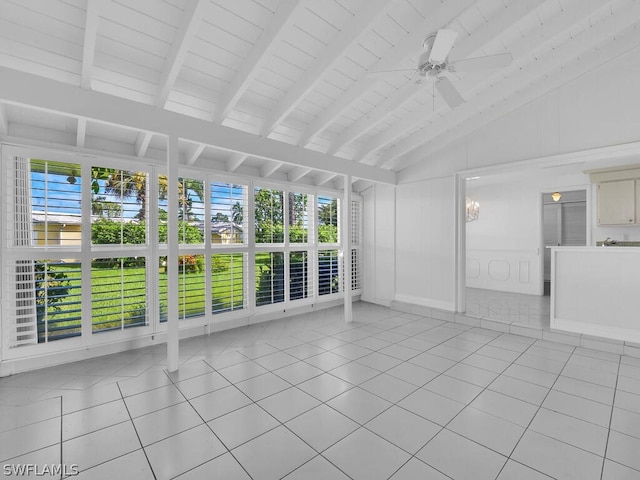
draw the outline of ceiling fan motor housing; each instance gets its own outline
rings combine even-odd
[[[419,57],[417,70],[419,75],[423,76],[436,77],[442,72],[448,70],[448,55],[442,63],[435,63],[430,58],[438,33],[436,31],[435,33],[428,35],[423,42],[422,46],[424,50]]]

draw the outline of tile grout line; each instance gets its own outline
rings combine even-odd
[[[607,457],[607,451],[608,449],[611,430],[613,416],[615,408],[615,402],[617,390],[619,375],[620,377],[620,367],[622,359],[622,355],[620,357],[616,374],[616,379],[611,407],[611,411],[609,421],[609,425],[607,431],[607,437],[603,454],[603,459],[601,473],[601,480],[604,474],[604,470]]]
[[[141,448],[144,454],[152,474],[155,480],[157,480],[157,476],[152,465],[148,456],[145,448],[141,440],[139,433],[132,416],[128,406],[126,403],[125,398],[118,382],[116,382],[117,388],[120,393],[122,401],[129,416],[129,419],[138,439]]]
[[[231,451],[220,437],[216,434],[214,430],[193,405],[191,402],[191,399],[187,398],[185,394],[181,391],[178,385],[174,381],[171,377],[165,369],[165,373],[171,382],[172,385],[176,388],[193,410],[212,433],[215,437],[227,451],[226,453],[229,453],[251,479],[254,479],[242,464]],[[207,463],[224,455],[224,453],[209,459],[204,462],[193,467],[186,471],[179,474],[180,475],[199,467]],[[215,372],[222,376],[228,382],[235,387],[235,384],[231,382],[205,360],[201,360]],[[253,400],[238,388],[235,388],[248,398],[249,400]],[[227,413],[234,412],[245,407],[240,407]],[[202,375],[195,375],[197,377]],[[203,374],[203,375],[207,375],[207,373]],[[191,427],[196,429],[197,427]],[[188,429],[187,431],[192,429]]]
[[[452,431],[446,428],[450,423],[454,421],[457,416],[464,410],[469,407],[472,402],[488,389],[488,388],[493,382],[494,380],[487,385],[488,386],[483,387],[481,391],[476,395],[457,413],[443,426],[441,426],[440,430],[430,439],[425,443],[417,450],[415,454],[411,455],[410,459],[401,466],[400,466],[398,470],[408,463],[411,459],[415,458],[419,461],[425,463],[421,459],[416,457],[419,452],[423,449],[435,438],[444,430],[449,431],[457,435],[459,435],[468,440],[490,450],[504,457],[504,455],[492,449],[485,445],[479,443],[472,439],[465,437],[465,436]],[[445,375],[446,371],[447,371],[459,364],[465,359],[476,352],[471,352],[470,354],[463,358],[454,365],[450,367],[442,372],[436,377],[427,383],[427,384],[434,380],[440,376]],[[485,346],[489,344],[495,340],[505,335],[513,335],[506,332],[502,332],[502,334],[489,341]],[[529,347],[519,354],[511,363],[511,365],[521,356],[523,355],[526,350],[532,346],[536,342],[533,342]],[[510,458],[508,456],[501,469],[498,473],[498,476]],[[444,474],[444,472],[442,472],[435,467],[429,464],[427,464],[431,467]],[[503,374],[498,374],[497,379]],[[433,392],[431,392],[438,395],[440,394]],[[447,396],[442,398],[448,398]],[[478,350],[482,348],[481,346]],[[499,346],[495,348],[500,348]],[[457,403],[462,403],[461,401]],[[440,426],[439,424],[436,425]],[[469,383],[471,382],[466,382]]]
[[[253,437],[243,442],[235,447],[233,448],[235,449],[252,441],[256,439],[261,436],[273,431],[281,426],[292,434],[310,448],[317,454],[302,464],[298,466],[291,471],[286,473],[284,476],[288,475],[310,461],[319,456],[321,456],[339,470],[350,478],[346,473],[342,471],[339,467],[331,462],[325,457],[317,450],[306,441],[288,427],[285,423],[280,421],[279,419],[274,416],[263,407],[256,401],[255,401],[239,388],[235,383],[231,382],[221,373],[205,361],[205,362],[219,374],[239,391],[244,395],[255,405],[263,411],[268,415],[272,417],[279,425]],[[287,382],[291,386],[288,388],[296,388],[304,393],[321,402],[321,405],[326,403],[313,396],[302,390],[297,388],[297,386]],[[227,448],[228,451],[241,466],[249,476],[251,478],[253,478],[245,468],[238,460],[233,454],[230,449]],[[311,409],[301,413],[298,415],[286,421],[288,422],[306,413],[314,408],[316,408],[320,405],[312,408]],[[280,391],[259,400],[260,401],[282,392]],[[217,436],[209,424],[205,422],[212,432]],[[228,412],[227,414],[224,414],[216,418],[220,418],[232,412]],[[245,407],[241,407],[232,411],[236,411]],[[273,373],[270,369],[267,373]],[[255,358],[260,358],[259,356]],[[251,378],[256,378],[255,376]],[[331,408],[328,404],[327,406]],[[221,442],[223,440],[219,439]],[[282,380],[286,381],[285,379]],[[331,397],[334,398],[336,397]]]
[[[60,408],[60,465],[64,465],[63,441],[63,397],[61,396],[59,397],[60,401],[59,400]],[[61,469],[60,475],[60,479],[62,480],[63,476],[63,469]]]
[[[552,390],[554,385],[556,384],[562,373],[562,372],[570,360],[576,347],[574,346],[569,356],[565,362],[563,367],[557,375],[552,385],[548,389],[547,393],[538,406],[535,413],[531,418],[528,424],[524,429],[520,437],[516,443],[507,457],[507,461],[503,466],[497,476],[499,476],[508,462],[510,460],[514,461],[534,470],[540,473],[544,473],[533,467],[529,465],[524,464],[515,459],[511,458],[525,434],[528,432],[531,425],[542,407],[542,405]],[[531,345],[518,357],[519,358],[526,353],[525,352],[531,348]],[[536,344],[534,342],[532,345]]]

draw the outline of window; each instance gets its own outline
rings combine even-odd
[[[210,188],[211,220],[210,224],[211,240],[211,244],[243,244],[247,242],[246,233],[246,222],[244,212],[246,202],[247,188],[244,186],[225,183],[219,183],[213,182]]]
[[[3,286],[9,308],[3,318],[3,353],[20,346],[54,343],[53,350],[113,340],[112,334],[92,335],[78,342],[83,333],[123,332],[122,338],[157,332],[159,324],[167,321],[168,289],[167,266],[168,182],[160,167],[142,164],[131,171],[115,160],[106,168],[93,159],[60,156],[53,160],[4,153],[4,188],[8,201],[5,211],[3,262]],[[227,320],[226,314],[253,315],[254,308],[271,305],[284,310],[292,302],[314,302],[316,296],[330,296],[342,290],[343,247],[340,243],[340,198],[329,195],[320,196],[292,189],[219,181],[216,176],[189,174],[178,178],[178,315],[183,321],[207,322],[214,318]],[[360,202],[352,202],[352,289],[359,289],[360,229]],[[27,348],[10,356],[31,355]],[[249,193],[253,194],[252,211],[248,213]],[[3,152],[16,152],[22,149],[11,147]],[[247,304],[255,294],[255,304]]]
[[[82,182],[79,164],[56,162],[44,160],[30,159],[30,183],[24,187],[31,190],[31,198],[32,244],[36,246],[60,246],[79,245],[81,237],[81,210],[80,206]]]
[[[45,260],[39,260],[34,262],[35,297],[38,327],[38,343],[47,342],[80,335],[81,331],[81,289],[82,285],[81,278],[80,261],[76,260],[55,261]]]
[[[92,171],[92,180],[91,184],[92,196],[91,210],[92,224],[92,243],[106,245],[147,244],[147,233],[146,223],[148,215],[148,173],[140,171],[130,171],[99,167],[93,166]]]
[[[287,215],[289,230],[289,243],[309,243],[311,222],[310,221],[309,207],[313,204],[313,196],[303,193],[290,192],[288,195],[288,210]]]
[[[322,196],[318,196],[318,243],[335,243],[339,242],[338,229],[338,217],[339,207],[337,198]]]
[[[234,253],[228,254],[213,254],[211,262],[212,288],[212,312],[216,314],[243,309],[246,305],[246,298],[244,286],[245,267],[244,254],[240,253]]]
[[[351,239],[352,243],[351,258],[352,290],[361,290],[360,262],[361,254],[361,238],[362,234],[361,229],[361,207],[362,205],[360,200],[352,200],[351,217]]]
[[[284,257],[284,253],[280,252],[266,252],[262,253],[257,253],[255,257],[256,267],[256,306],[260,306],[270,304],[284,302],[285,298]]]
[[[204,315],[206,311],[206,286],[205,255],[180,255],[178,258],[178,317],[182,319],[200,316]],[[167,316],[168,281],[167,274],[167,256],[161,256],[159,262],[159,286],[160,322],[167,322]]]
[[[180,244],[204,244],[204,222],[205,214],[204,181],[187,178],[179,178],[178,191],[178,221],[178,235]],[[162,245],[167,243],[168,202],[167,198],[168,188],[166,175],[158,175],[158,240]]]
[[[336,293],[340,291],[339,258],[339,254],[338,250],[322,250],[318,252],[318,271],[319,295],[326,295]]]
[[[284,242],[283,203],[283,191],[256,187],[254,191],[255,213],[255,243],[260,244],[264,243],[279,244]]]
[[[127,257],[123,258],[97,258],[92,261],[91,272],[93,333],[113,330],[119,330],[146,325],[148,321],[146,284],[147,286],[146,263],[145,257]]]
[[[313,291],[311,287],[312,287],[311,277],[309,273],[309,255],[307,251],[292,251],[289,255],[289,278],[290,282],[289,291],[290,300],[294,300],[308,298]]]

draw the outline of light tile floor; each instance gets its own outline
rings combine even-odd
[[[77,464],[80,479],[323,479],[545,479],[640,479],[640,359],[420,317],[361,302],[354,305],[354,323],[344,324],[340,307],[181,341],[181,369],[173,374],[165,371],[165,347],[161,345],[0,379],[0,450],[0,465],[7,466],[64,464],[69,474]]]
[[[492,320],[500,322],[538,328],[550,328],[550,296],[530,295],[473,288],[466,288],[465,292],[466,308],[466,315],[473,317]]]

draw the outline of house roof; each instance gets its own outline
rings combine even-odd
[[[211,222],[211,232],[220,234],[224,233],[228,233],[229,231],[238,232],[243,232],[242,226],[237,224],[233,222]]]

